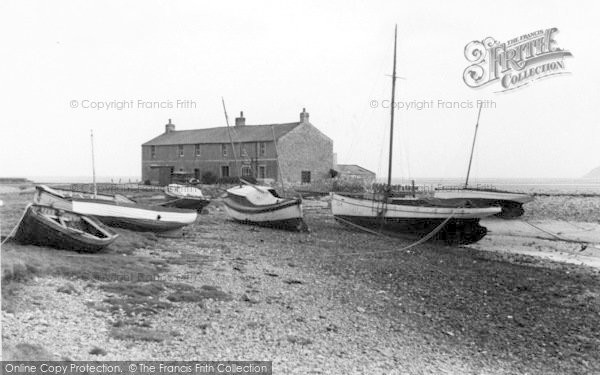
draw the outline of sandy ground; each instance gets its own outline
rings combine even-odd
[[[526,374],[579,374],[600,373],[600,271],[593,267],[598,255],[593,245],[583,250],[577,242],[556,241],[522,221],[486,220],[490,234],[474,246],[458,248],[429,244],[399,252],[408,242],[346,230],[333,221],[323,202],[307,202],[306,219],[312,233],[293,233],[241,225],[229,221],[217,204],[180,238],[149,238],[122,230],[121,242],[103,254],[74,256],[94,264],[114,255],[159,267],[159,282],[114,283],[55,270],[11,283],[2,309],[3,358],[94,360],[143,359],[251,359],[273,360],[274,373],[291,374]],[[597,241],[597,223],[528,220],[532,224],[570,239]],[[3,216],[3,235],[25,205],[27,196],[11,194],[0,197],[7,203]],[[22,256],[32,249],[10,243],[2,248],[3,259]],[[131,252],[114,254],[127,246]]]
[[[600,224],[583,222],[572,222],[556,220],[512,220],[490,219],[481,222],[489,231],[488,235],[476,244],[470,245],[471,248],[487,251],[506,253],[530,255],[555,261],[590,266],[600,269]]]

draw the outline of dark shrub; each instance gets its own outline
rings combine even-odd
[[[217,183],[218,179],[218,177],[213,173],[209,171],[208,171],[204,173],[203,172],[201,180],[203,184],[213,184]]]

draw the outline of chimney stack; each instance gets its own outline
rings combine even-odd
[[[175,131],[175,126],[176,125],[172,124],[171,119],[168,119],[168,124],[165,125],[165,133],[169,133],[173,131]]]
[[[305,111],[307,110],[304,107],[303,110],[300,114],[300,122],[303,123],[308,123],[309,121],[309,113]]]
[[[245,118],[243,114],[243,111],[240,112],[240,117],[237,117],[235,120],[235,125],[236,127],[241,126],[245,126]]]

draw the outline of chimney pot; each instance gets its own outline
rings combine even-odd
[[[165,133],[169,133],[170,132],[175,131],[175,126],[176,125],[172,124],[171,119],[168,119],[168,123],[165,126]]]
[[[245,118],[242,110],[240,113],[240,117],[237,117],[235,120],[235,125],[236,127],[241,126],[245,126]]]
[[[308,123],[309,121],[309,113],[305,111],[307,110],[304,107],[302,111],[300,114],[300,122],[304,123]]]

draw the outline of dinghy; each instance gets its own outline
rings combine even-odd
[[[118,235],[95,219],[67,210],[36,204],[30,204],[27,209],[15,232],[14,239],[22,244],[30,244],[53,247],[61,249],[88,252],[97,252],[114,242]]]
[[[279,197],[274,189],[266,186],[250,185],[237,186],[227,190],[227,194],[223,201],[225,206],[225,210],[229,217],[236,221],[245,223],[290,230],[303,231],[307,229],[307,227],[303,220],[302,203],[301,199],[289,199]]]
[[[189,209],[200,211],[211,202],[204,197],[201,190],[195,187],[176,184],[170,184],[165,187],[165,195],[171,199],[165,203],[161,203],[162,206],[169,207],[173,207]]]
[[[332,193],[332,213],[337,221],[355,228],[368,231],[387,232],[418,238],[419,240],[438,239],[452,245],[473,243],[484,237],[487,232],[486,228],[478,224],[480,219],[500,212],[500,208],[496,207],[472,208],[465,202],[459,202],[410,198],[393,198],[390,190],[392,174],[392,163],[394,116],[394,106],[390,106],[390,137],[387,188],[384,194],[379,196],[375,195],[370,198],[364,197],[352,197],[341,194]],[[391,103],[395,103],[396,63],[396,50],[397,30],[396,26],[394,45],[394,54]]]
[[[99,199],[68,197],[55,190],[43,185],[38,185],[34,197],[34,202],[76,212],[80,214],[93,216],[105,224],[116,227],[140,231],[166,232],[173,231],[195,222],[197,215],[195,211],[176,208],[157,206],[150,206],[141,204],[125,202],[118,202]]]

